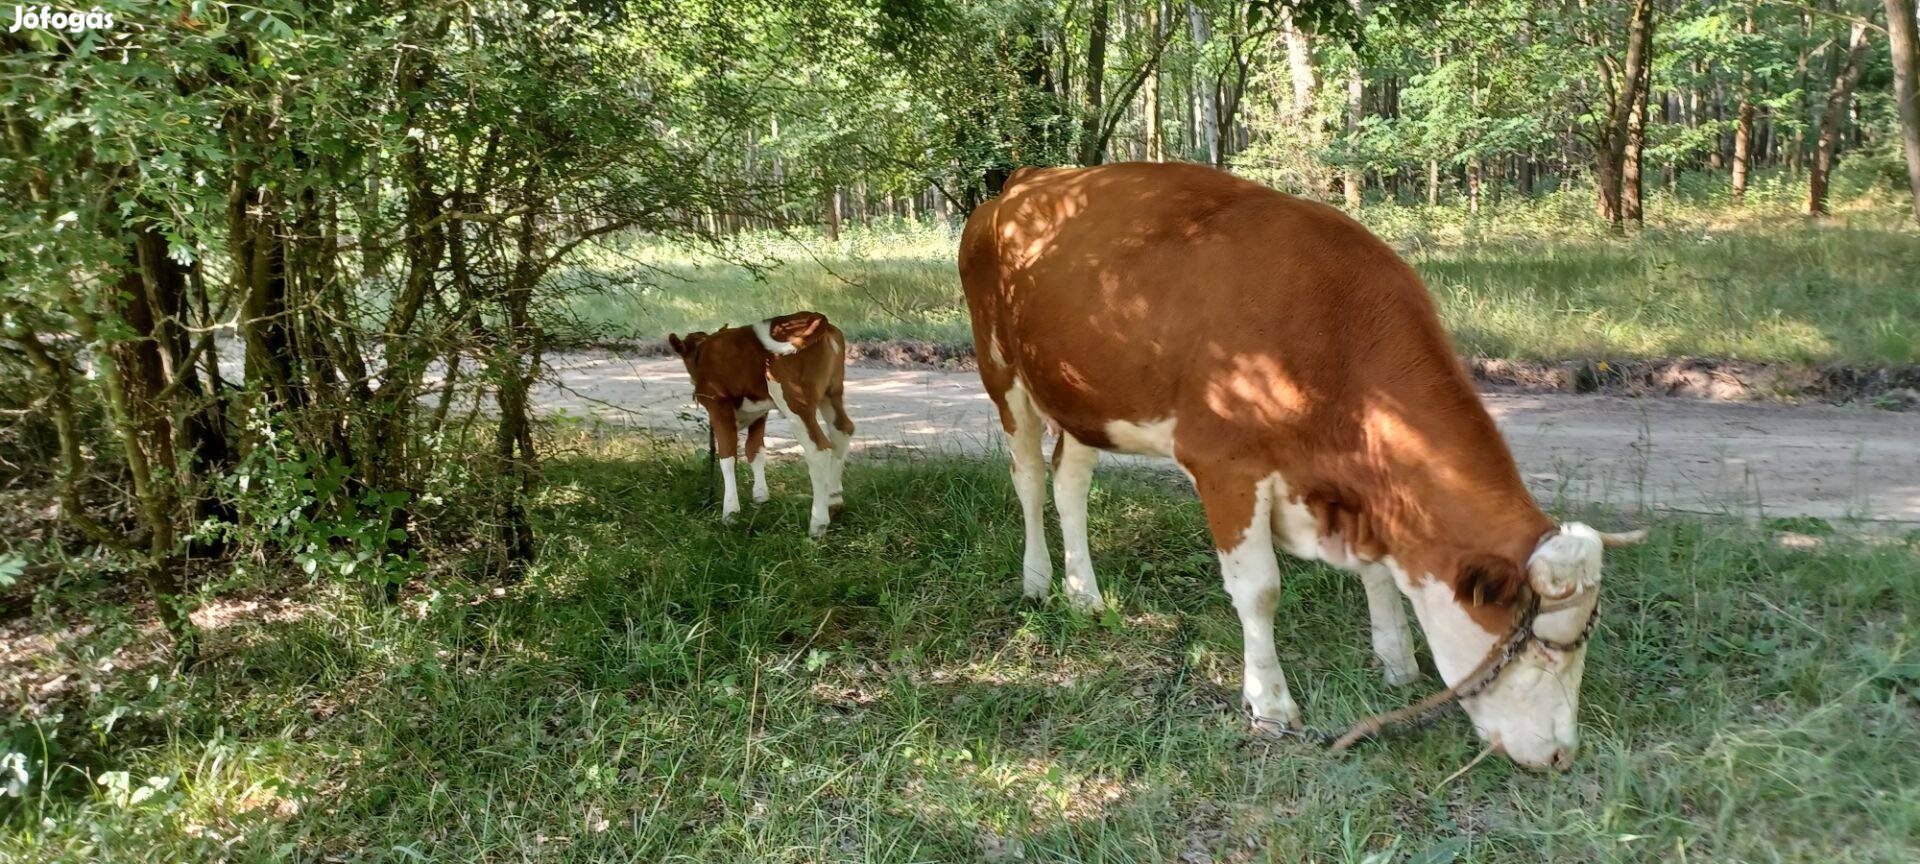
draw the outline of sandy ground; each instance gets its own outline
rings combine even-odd
[[[1834,407],[1728,403],[1681,398],[1634,399],[1604,396],[1482,393],[1535,493],[1545,504],[1591,504],[1749,516],[1800,516],[1920,524],[1920,414]],[[997,418],[974,373],[857,366],[848,369],[847,404],[858,425],[856,450],[870,448],[964,454],[1003,453]],[[685,372],[677,358],[627,357],[602,350],[550,356],[559,381],[535,396],[543,411],[565,410],[693,439],[704,438]],[[797,452],[783,419],[769,425],[770,445]],[[1135,463],[1172,467],[1170,462],[1103,455],[1102,464]]]

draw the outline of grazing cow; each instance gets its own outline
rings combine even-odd
[[[1258,728],[1297,728],[1300,716],[1275,655],[1274,620],[1280,577],[1274,548],[1358,573],[1369,601],[1372,643],[1390,684],[1407,684],[1419,676],[1398,592],[1410,599],[1443,679],[1472,693],[1461,700],[1481,736],[1523,765],[1565,767],[1571,764],[1585,633],[1596,610],[1602,546],[1639,539],[1551,521],[1533,502],[1501,437],[1457,360],[1421,281],[1386,245],[1341,212],[1203,167],[1173,164],[1118,164],[1082,169],[1021,169],[970,216],[957,261],[971,316],[981,378],[1009,435],[1014,483],[1025,516],[1024,588],[1028,597],[1045,597],[1052,575],[1042,519],[1043,424],[1060,429],[1052,486],[1065,546],[1065,583],[1075,606],[1102,605],[1087,542],[1087,495],[1097,450],[1171,457],[1188,473],[1204,505],[1226,586],[1244,627],[1244,700]],[[1464,678],[1493,675],[1477,690]]]
[[[767,500],[763,450],[766,415],[776,408],[789,418],[804,455],[813,487],[809,534],[818,538],[830,522],[830,512],[843,505],[842,476],[854,424],[843,403],[845,342],[842,333],[817,312],[798,312],[761,321],[746,327],[726,327],[714,333],[695,332],[682,337],[670,333],[668,343],[682,359],[692,379],[697,400],[708,413],[724,482],[722,521],[729,522],[740,509],[734,469],[739,423],[747,424],[746,456],[753,473],[753,500],[760,504]]]

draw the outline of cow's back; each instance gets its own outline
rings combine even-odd
[[[1471,395],[1418,278],[1384,244],[1342,213],[1200,166],[1134,163],[1087,169],[1052,169],[1015,175],[1001,197],[982,206],[969,221],[962,242],[961,265],[983,369],[998,367],[1021,382],[1048,416],[1086,443],[1108,448],[1112,423],[1146,424],[1176,418],[1181,425],[1213,424],[1239,447],[1234,427],[1257,426],[1265,443],[1276,429],[1304,436],[1350,438],[1359,434],[1353,410],[1361,392],[1388,379]]]

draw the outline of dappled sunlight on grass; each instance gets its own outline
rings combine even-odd
[[[795,458],[774,460],[773,499],[724,528],[706,502],[702,456],[641,437],[599,438],[575,429],[557,442],[538,516],[543,561],[523,585],[503,588],[442,575],[395,607],[367,607],[354,591],[315,589],[292,618],[234,604],[208,666],[142,697],[144,681],[41,726],[83,736],[115,704],[128,704],[120,736],[87,757],[88,772],[125,771],[126,787],[79,783],[18,803],[0,823],[0,859],[26,861],[327,860],[965,860],[1022,855],[1028,860],[1401,860],[1424,851],[1486,861],[1654,859],[1912,860],[1920,794],[1920,665],[1912,638],[1920,555],[1909,542],[1777,544],[1753,529],[1694,522],[1660,523],[1650,543],[1609,557],[1606,606],[1587,669],[1581,759],[1571,775],[1540,776],[1493,759],[1442,786],[1480,747],[1461,717],[1336,758],[1306,743],[1249,736],[1238,711],[1239,633],[1193,496],[1149,475],[1107,470],[1096,480],[1091,541],[1112,609],[1096,616],[1019,599],[1019,517],[1003,465],[962,461],[854,461],[848,472],[848,510],[819,543],[804,538],[805,473]],[[1418,695],[1386,686],[1370,663],[1363,592],[1348,575],[1288,561],[1279,608],[1281,659],[1311,724],[1335,726]]]

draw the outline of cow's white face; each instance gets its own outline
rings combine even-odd
[[[1564,652],[1531,640],[1489,686],[1461,703],[1482,738],[1522,765],[1540,769],[1570,769],[1578,743],[1577,713],[1584,663],[1585,645]],[[1645,533],[1606,534],[1579,523],[1567,523],[1541,543],[1526,564],[1527,585],[1541,600],[1541,611],[1533,621],[1534,633],[1559,644],[1579,641],[1598,605],[1603,547],[1639,541]],[[1431,579],[1411,593],[1434,653],[1437,668],[1449,685],[1459,685],[1508,634],[1490,633],[1468,614],[1464,601],[1449,587]]]

